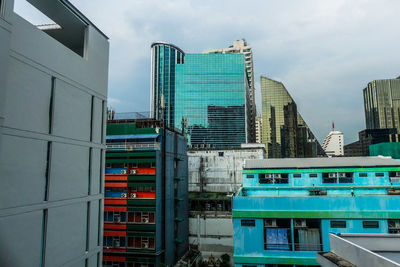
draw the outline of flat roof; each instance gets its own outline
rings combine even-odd
[[[386,157],[378,156],[376,157],[353,157],[311,158],[295,158],[273,159],[256,159],[246,160],[245,163],[244,169],[296,169],[319,168],[346,167],[367,167],[390,166],[400,166],[400,160],[393,159],[390,157]]]

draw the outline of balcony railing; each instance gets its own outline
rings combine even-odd
[[[107,151],[127,151],[142,150],[146,150],[150,149],[159,150],[160,148],[160,143],[156,142],[149,142],[145,143],[112,143],[106,144]]]

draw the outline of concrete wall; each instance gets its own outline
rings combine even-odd
[[[0,18],[0,175],[2,182],[0,189],[0,251],[0,266],[97,266],[101,266],[102,253],[103,175],[105,110],[107,94],[108,60],[109,43],[106,38],[89,23],[86,27],[86,52],[85,57],[80,56],[44,32],[40,30],[13,12],[13,0],[2,0],[3,7]],[[38,0],[32,1],[51,10],[58,2]],[[65,9],[67,13],[76,11]]]
[[[246,149],[218,150],[192,150],[188,151],[189,167],[189,192],[235,192],[242,186],[242,171],[245,158],[246,159],[264,159],[264,150],[261,148],[250,148]]]

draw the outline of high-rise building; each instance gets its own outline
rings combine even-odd
[[[118,266],[144,266],[153,267],[158,266],[162,263],[172,267],[183,255],[188,249],[188,174],[187,143],[185,138],[179,133],[167,129],[163,129],[160,121],[148,119],[123,119],[117,114],[120,120],[109,120],[107,126],[107,143],[105,177],[105,194],[104,213],[103,266],[111,267]]]
[[[375,157],[363,157],[353,158],[333,157],[330,158],[246,160],[243,170],[243,187],[234,195],[232,211],[234,239],[234,262],[237,267],[253,265],[262,266],[303,266],[318,265],[316,260],[318,252],[330,250],[329,233],[387,234],[400,232],[400,199],[398,195],[400,188],[400,161],[389,158]]]
[[[314,135],[297,110],[297,106],[287,90],[282,83],[265,77],[261,76],[262,110],[262,143],[265,143],[267,148],[267,158],[284,158],[325,156],[323,149]]]
[[[250,133],[252,142],[255,142],[256,136],[255,123],[256,112],[255,95],[254,76],[254,72],[253,55],[251,46],[247,43],[245,39],[235,40],[232,45],[227,48],[219,49],[210,49],[203,51],[203,53],[210,54],[243,54],[245,59],[246,76],[248,80],[249,86],[250,92],[249,90],[250,103],[251,107],[250,108],[250,121],[251,129]]]
[[[331,157],[332,156],[343,156],[344,154],[344,138],[343,133],[339,131],[335,131],[333,122],[332,125],[332,130],[326,137],[323,142],[322,147],[325,152],[327,156]]]
[[[366,129],[376,129],[395,128],[400,134],[400,79],[375,80],[369,83],[363,91],[366,123]]]
[[[167,126],[172,127],[175,123],[174,117],[175,101],[175,68],[176,64],[182,64],[184,61],[185,53],[175,45],[161,42],[156,42],[151,45],[151,87],[150,110],[151,117],[158,120],[165,118]]]
[[[13,11],[14,0],[0,0],[0,203],[0,266],[102,266],[103,205],[104,149],[106,108],[108,75],[109,44],[108,38],[68,1],[27,0],[32,6],[56,23],[51,25],[35,26]]]
[[[263,133],[262,128],[262,117],[256,117],[255,122],[256,138],[256,143],[261,143],[263,142],[262,133]]]
[[[175,113],[175,128],[181,128],[181,119],[187,119],[187,124],[185,128],[185,132],[188,137],[188,144],[192,147],[205,147],[214,148],[239,147],[243,143],[247,143],[250,139],[250,120],[249,89],[244,66],[244,56],[241,54],[186,54],[184,64],[177,64],[175,68],[175,103],[174,107]]]

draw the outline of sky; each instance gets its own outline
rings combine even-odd
[[[260,75],[281,81],[295,100],[299,111],[308,125],[320,141],[329,133],[333,120],[336,128],[344,133],[345,144],[358,140],[358,131],[365,129],[365,122],[362,91],[371,80],[394,78],[400,76],[400,62],[399,58],[400,38],[399,17],[400,0],[259,0],[238,1],[234,0],[201,0],[197,1],[183,0],[69,0],[110,38],[110,51],[108,105],[116,109],[116,112],[149,111],[150,95],[150,45],[157,40],[175,44],[187,53],[199,53],[206,49],[228,47],[234,40],[244,38],[253,49],[257,109],[261,113]],[[26,4],[25,0],[16,0],[15,12],[34,19],[38,18]]]

